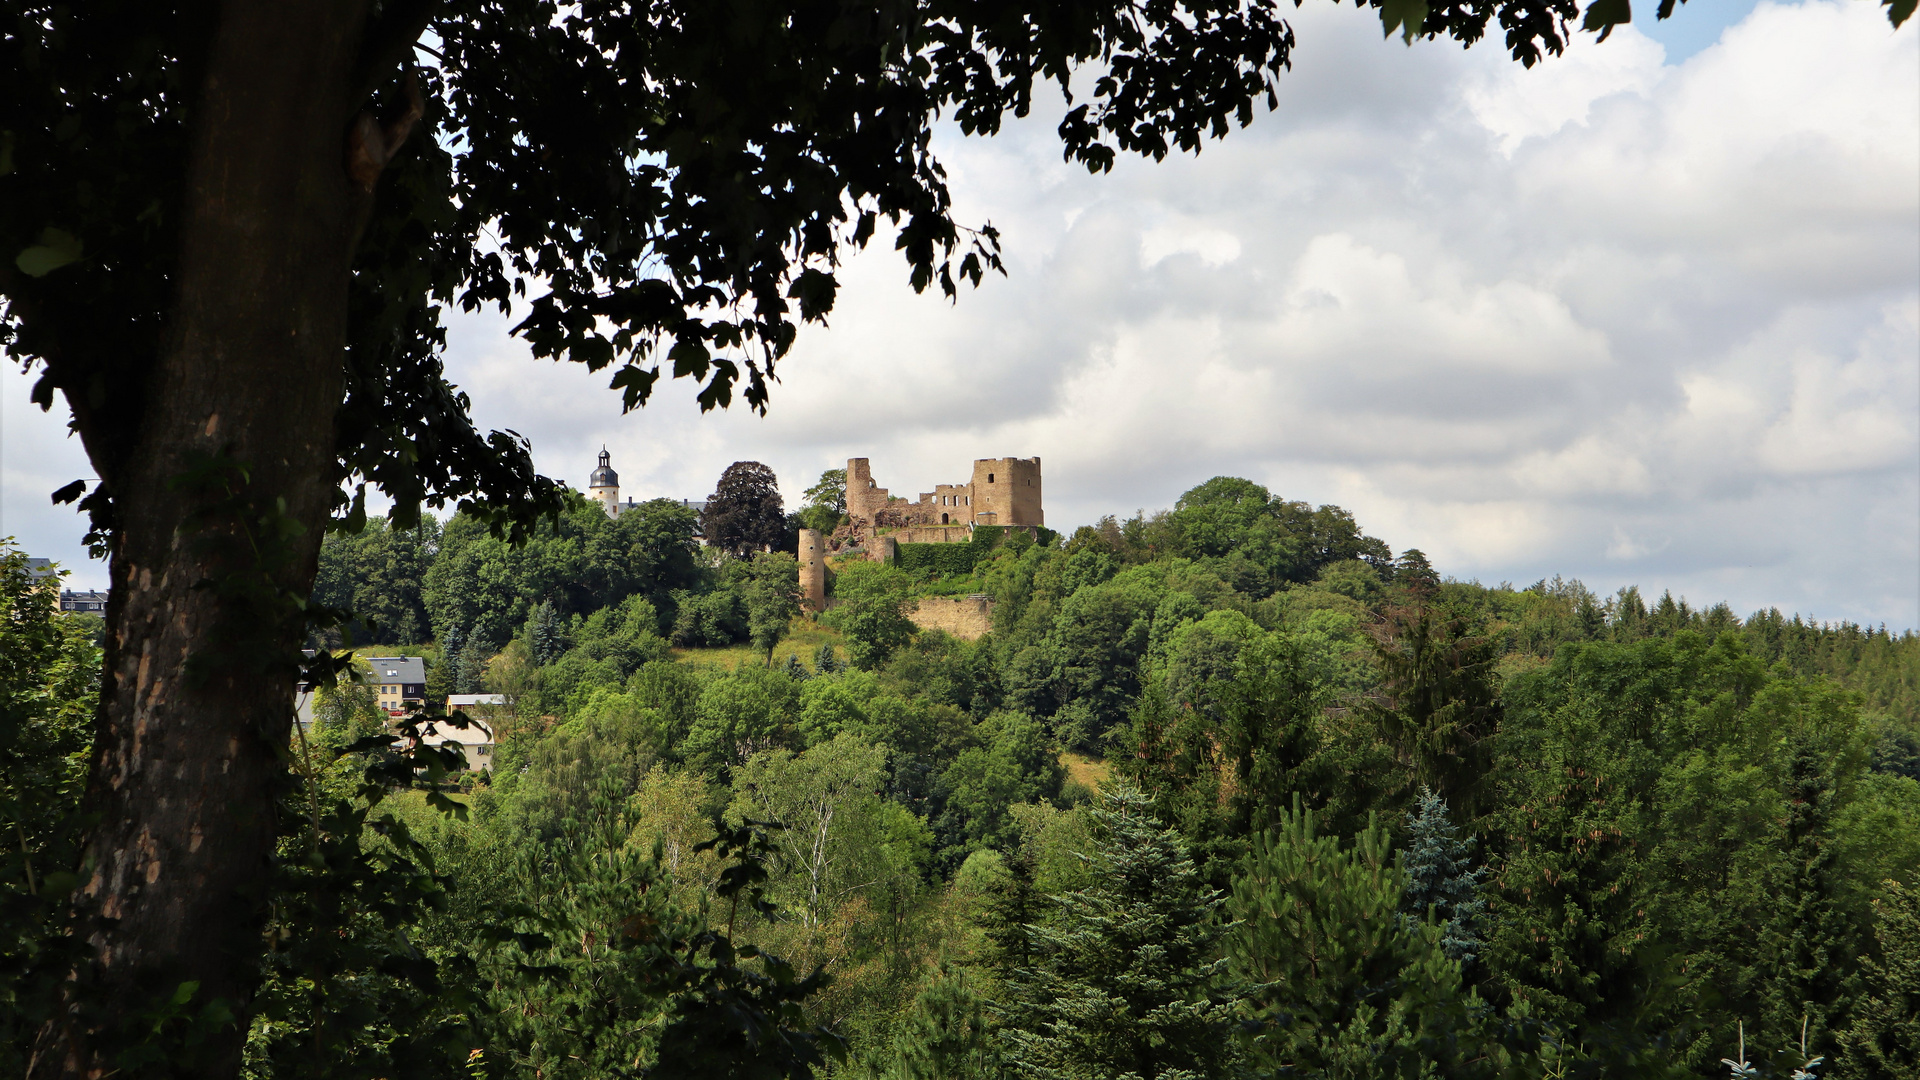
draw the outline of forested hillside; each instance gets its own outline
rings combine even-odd
[[[473,713],[499,740],[490,773],[459,775],[388,751],[388,721],[364,686],[323,690],[311,739],[297,739],[266,990],[250,1030],[249,1068],[256,1077],[818,1075],[897,1078],[1726,1076],[1728,1057],[1761,1076],[1896,1077],[1920,1065],[1920,638],[1908,633],[1592,590],[1560,578],[1521,588],[1452,581],[1415,549],[1396,553],[1339,509],[1286,501],[1245,480],[1214,478],[1162,513],[1102,521],[1063,539],[1010,529],[890,563],[838,562],[825,616],[799,615],[792,555],[725,556],[697,544],[694,513],[662,501],[611,518],[583,499],[514,548],[469,519],[328,538],[315,600],[360,615],[332,645],[426,656],[430,693],[497,692],[505,702]],[[37,868],[60,864],[76,772],[47,766],[82,746],[85,637],[13,586],[11,633],[42,624],[32,657],[7,668],[9,705],[36,735],[0,745],[0,790],[22,841],[9,860],[0,954],[14,973],[47,971]],[[916,628],[908,616],[921,595],[990,595],[993,632],[971,642]],[[31,1020],[34,982],[22,973],[10,1005]],[[831,516],[832,484],[823,481],[804,520]]]

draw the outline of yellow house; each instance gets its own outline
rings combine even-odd
[[[400,715],[425,706],[426,678],[423,659],[416,657],[368,657],[367,661],[378,706],[392,715]]]

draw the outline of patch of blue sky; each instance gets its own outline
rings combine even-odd
[[[1759,0],[1699,0],[1678,4],[1668,19],[1657,19],[1658,0],[1639,0],[1633,7],[1633,26],[1642,34],[1660,43],[1665,48],[1665,63],[1670,66],[1678,65],[1716,43],[1726,29],[1744,20]]]

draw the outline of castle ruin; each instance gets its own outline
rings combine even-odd
[[[1040,457],[975,460],[968,483],[938,485],[911,502],[876,484],[868,458],[849,459],[846,472],[847,521],[828,535],[809,529],[801,530],[798,544],[804,609],[815,613],[825,609],[826,559],[835,554],[859,551],[878,561],[888,561],[901,543],[968,543],[976,526],[996,526],[1035,529],[1044,527]]]
[[[1044,526],[1040,457],[1027,458],[976,459],[970,481],[964,484],[941,484],[912,502],[893,496],[873,479],[869,458],[850,458],[847,467],[847,512],[852,529],[880,530],[953,531],[953,536],[898,536],[901,542],[965,541],[972,525]]]

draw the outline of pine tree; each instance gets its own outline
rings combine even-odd
[[[798,681],[811,677],[811,673],[796,652],[788,656],[784,671],[787,676]]]
[[[895,1034],[888,1062],[870,1073],[875,1080],[992,1080],[1002,1075],[1001,1065],[988,1039],[985,1001],[962,971],[943,968],[918,997],[901,1030]]]
[[[1176,833],[1158,824],[1148,798],[1122,785],[1102,794],[1102,805],[1092,811],[1100,838],[1091,859],[1094,884],[1059,897],[1053,919],[1024,927],[1032,958],[1004,972],[1002,1000],[988,1006],[1003,1028],[1005,1050],[1025,1075],[1047,1080],[1196,1080],[1220,1076],[1232,1070],[1238,985],[1228,978],[1220,947],[1224,895],[1207,887]]]
[[[1416,919],[1425,918],[1430,910],[1442,929],[1442,947],[1448,958],[1470,965],[1482,947],[1478,924],[1487,908],[1478,891],[1488,869],[1472,865],[1472,840],[1458,839],[1444,800],[1431,789],[1422,787],[1415,812],[1408,816],[1408,840],[1404,866],[1407,884],[1402,909]]]
[[[1229,912],[1237,919],[1227,943],[1236,974],[1254,984],[1250,996],[1261,1031],[1254,1041],[1254,1058],[1263,1067],[1285,1075],[1316,1078],[1404,1078],[1472,1074],[1463,1063],[1485,1057],[1485,1044],[1460,993],[1459,966],[1441,952],[1438,929],[1400,917],[1406,874],[1393,857],[1385,828],[1376,819],[1347,846],[1336,836],[1319,836],[1314,813],[1296,803],[1274,830],[1254,836],[1245,874],[1235,880]]]

